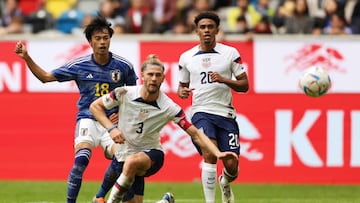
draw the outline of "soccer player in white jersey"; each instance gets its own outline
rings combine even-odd
[[[238,92],[248,92],[248,83],[247,74],[242,64],[240,55],[235,48],[223,44],[216,41],[216,36],[219,31],[219,27],[220,19],[214,12],[203,12],[196,16],[194,21],[200,44],[182,53],[179,59],[179,80],[178,95],[182,98],[187,98],[192,94],[191,121],[198,128],[204,130],[204,132],[219,149],[221,152],[230,151],[239,155],[240,151],[239,138],[239,129],[235,119],[236,112],[232,104],[232,95],[231,90]],[[214,155],[202,150],[195,144],[199,152],[203,157],[202,171],[201,173],[204,196],[207,203],[214,203],[215,199],[217,172],[217,159]],[[234,195],[231,190],[230,183],[236,179],[238,175],[238,159],[229,159],[223,160],[224,167],[221,174],[218,179],[222,193],[222,202],[230,203],[234,203]]]
[[[158,172],[162,166],[164,161],[164,153],[161,146],[160,139],[160,131],[169,121],[173,121],[186,131],[202,150],[207,152],[217,158],[225,160],[237,160],[238,156],[232,152],[220,152],[218,149],[202,131],[198,129],[189,122],[180,106],[175,103],[164,93],[160,91],[160,87],[164,79],[164,67],[160,60],[154,55],[149,55],[147,60],[143,64],[141,68],[141,77],[144,83],[143,85],[135,86],[127,86],[117,88],[110,93],[96,100],[91,104],[90,109],[94,116],[104,127],[110,131],[110,135],[115,143],[120,143],[123,148],[117,161],[120,163],[123,162],[122,173],[112,188],[107,203],[115,203],[120,202],[124,194],[132,187],[136,177],[148,177]],[[118,126],[114,125],[105,113],[106,109],[111,109],[115,107],[119,107],[119,119]]]
[[[15,48],[17,55],[23,59],[33,74],[43,83],[55,81],[61,82],[74,80],[79,88],[80,96],[78,103],[78,111],[76,119],[76,125],[74,145],[75,151],[75,158],[73,166],[68,177],[68,185],[67,202],[70,203],[76,202],[77,197],[81,187],[83,174],[89,163],[93,148],[100,145],[103,149],[107,158],[112,158],[113,150],[113,142],[105,128],[96,121],[89,109],[91,102],[118,87],[126,85],[135,85],[137,78],[132,65],[129,61],[109,51],[110,41],[114,31],[104,17],[98,16],[85,28],[84,33],[94,53],[73,60],[50,72],[47,72],[34,62],[32,58],[30,57],[24,44],[18,42]],[[106,112],[106,116],[111,117],[112,122],[116,123],[118,118],[117,115],[117,109],[113,109]],[[113,176],[116,181],[117,177],[113,175],[113,171],[106,171],[107,176]]]

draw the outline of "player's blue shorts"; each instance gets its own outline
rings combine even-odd
[[[239,134],[239,128],[237,123],[235,119],[207,113],[199,112],[194,114],[191,120],[193,125],[200,129],[202,129],[207,136],[211,139],[216,140],[218,145],[219,150],[223,152],[226,151],[230,151],[235,153],[239,155],[240,151]],[[199,153],[202,154],[200,147],[193,142]]]
[[[152,163],[151,167],[146,173],[144,176],[136,176],[133,184],[123,198],[123,201],[127,201],[131,200],[134,196],[135,195],[139,195],[143,196],[144,194],[144,187],[145,183],[144,181],[144,177],[148,177],[156,173],[162,168],[164,161],[164,152],[160,150],[154,149],[150,149],[152,150],[144,151],[144,153],[148,155],[152,161]],[[124,163],[125,162],[118,162],[114,156],[112,163],[111,164],[113,168],[117,171],[120,171],[119,175],[120,173],[121,175]]]

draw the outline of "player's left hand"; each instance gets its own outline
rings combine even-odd
[[[217,157],[218,159],[223,160],[235,159],[238,160],[238,155],[236,153],[232,152],[221,152]]]

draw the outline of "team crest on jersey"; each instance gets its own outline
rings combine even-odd
[[[148,118],[149,114],[149,111],[146,109],[140,109],[139,116],[139,118],[142,120],[146,120],[144,119]]]
[[[202,58],[202,66],[205,68],[209,68],[211,65],[211,61],[209,57],[204,57],[206,58]]]
[[[120,70],[115,70],[111,71],[111,77],[114,82],[119,82],[121,77],[121,73]]]

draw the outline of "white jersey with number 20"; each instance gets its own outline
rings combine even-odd
[[[194,88],[192,99],[192,109],[191,113],[192,115],[197,112],[204,112],[218,115],[226,117],[235,117],[235,112],[232,101],[231,89],[225,84],[211,81],[209,73],[214,72],[218,72],[223,77],[231,79],[245,72],[239,52],[235,48],[219,43],[218,42],[213,50],[204,52],[199,50],[199,45],[196,46],[188,50],[181,55],[179,61],[179,68],[180,72],[179,77],[179,82],[186,83],[190,83],[190,88]]]

